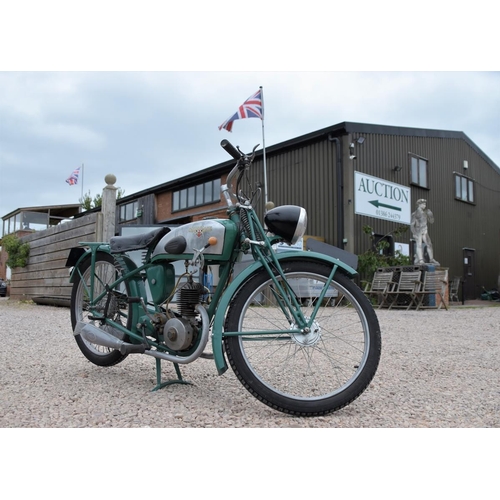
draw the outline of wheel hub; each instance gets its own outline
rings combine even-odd
[[[293,340],[298,344],[302,346],[309,347],[313,346],[317,344],[321,338],[321,328],[318,322],[314,320],[310,328],[309,332],[302,331],[299,333],[293,333],[292,336]],[[292,324],[292,328],[296,328],[296,324]],[[305,319],[308,320],[307,316]]]
[[[163,330],[164,338],[163,343],[171,349],[179,351],[180,350],[184,350],[191,347],[194,336],[194,329],[188,320],[181,318],[172,318],[167,321],[164,327],[164,332]]]

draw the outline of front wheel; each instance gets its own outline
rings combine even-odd
[[[281,298],[266,270],[260,271],[245,283],[232,301],[226,319],[225,332],[240,332],[239,336],[225,336],[224,341],[228,360],[237,377],[251,394],[265,404],[279,411],[298,416],[316,416],[328,414],[349,404],[364,392],[375,375],[381,355],[381,337],[379,323],[373,308],[360,289],[346,276],[336,273],[314,318],[312,318],[320,294],[332,269],[323,263],[310,261],[290,261],[282,264],[286,279],[296,297],[302,305],[302,312],[310,322],[310,332],[299,331],[290,315],[286,315],[280,306]]]

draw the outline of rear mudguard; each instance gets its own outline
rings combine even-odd
[[[111,255],[109,244],[104,243],[84,242],[81,247],[72,248],[69,255],[66,263],[66,267],[73,267],[70,276],[70,282],[74,283],[77,276],[81,274],[80,268],[84,262],[91,258],[91,265],[95,265],[98,254],[106,254]],[[130,293],[130,297],[142,297],[144,303],[147,303],[147,294],[145,286],[139,273],[128,279],[128,285]],[[137,269],[137,265],[127,256],[119,255],[119,265],[123,270],[124,274],[132,273]],[[132,324],[131,329],[133,333],[137,333],[136,324],[137,326],[137,319],[140,315],[140,307],[143,307],[136,302],[131,305]],[[131,339],[132,344],[137,342]],[[89,249],[82,248],[87,246]]]
[[[74,282],[77,271],[83,261],[92,256],[92,253],[96,254],[98,251],[106,253],[110,253],[109,245],[105,243],[82,242],[79,247],[75,247],[71,248],[69,255],[66,262],[65,267],[69,267],[72,268],[70,274],[70,283]],[[88,245],[89,249],[85,249]]]
[[[111,255],[109,244],[105,243],[82,242],[80,247],[72,248],[69,255],[66,263],[66,267],[73,267],[70,276],[70,283],[74,283],[77,274],[82,263],[89,258],[95,258],[98,253],[106,253]],[[129,283],[131,296],[142,297],[146,303],[147,301],[147,292],[140,276],[138,276],[128,281]],[[120,264],[123,268],[125,274],[133,271],[138,268],[135,263],[128,256],[120,255]],[[87,251],[83,246],[90,247]]]
[[[232,299],[241,286],[256,273],[264,267],[260,261],[256,261],[250,266],[235,277],[222,297],[215,314],[212,333],[212,344],[214,359],[218,373],[223,374],[228,368],[223,352],[222,344],[224,320],[230,303]],[[337,268],[336,272],[340,272],[352,278],[357,274],[356,270],[343,262],[335,258],[323,253],[308,251],[295,251],[291,252],[286,252],[275,255],[281,264],[288,260],[303,260],[321,262]]]

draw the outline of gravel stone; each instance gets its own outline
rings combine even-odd
[[[328,416],[308,418],[291,417],[268,408],[248,393],[230,370],[220,377],[212,360],[200,359],[181,368],[183,378],[194,385],[174,385],[152,392],[156,382],[155,361],[149,356],[131,355],[121,364],[107,368],[94,366],[81,354],[73,337],[69,309],[0,299],[0,332],[2,348],[0,352],[0,428],[142,428],[188,428],[421,428],[498,428],[500,423],[500,307],[453,307],[449,310],[398,311],[378,310],[383,342],[381,362],[376,376],[366,391],[352,404]],[[176,377],[172,363],[162,362],[163,378]]]

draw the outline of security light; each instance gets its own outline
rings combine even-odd
[[[355,147],[354,143],[350,143],[349,147],[349,151],[350,157],[349,155],[350,160],[356,159],[356,155],[354,153],[354,147]]]

